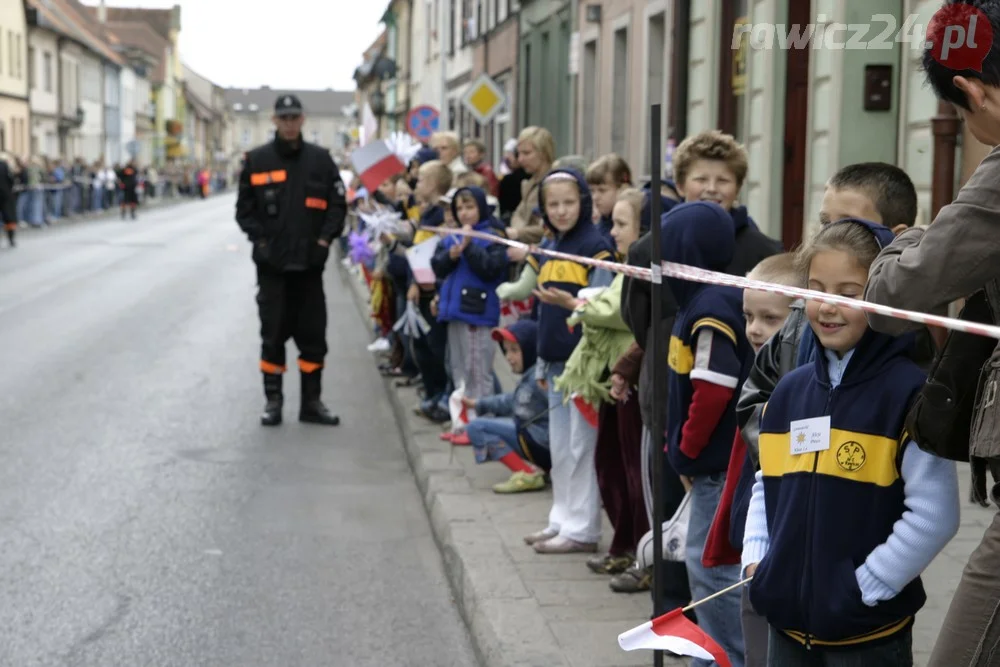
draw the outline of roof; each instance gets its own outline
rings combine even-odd
[[[153,30],[148,24],[140,22],[109,22],[104,26],[109,40],[113,38],[118,40],[121,45],[143,51],[156,59],[157,64],[149,78],[155,83],[161,83],[165,77],[166,50],[170,47],[170,43]]]
[[[341,115],[343,107],[350,105],[354,102],[354,91],[310,90],[275,89],[266,86],[255,89],[225,88],[224,93],[227,107],[231,109],[233,104],[241,103],[245,111],[250,104],[257,104],[260,110],[269,112],[273,109],[276,99],[282,95],[291,94],[297,96],[302,103],[307,114],[318,115]]]
[[[174,12],[178,14],[177,18],[179,23],[179,5],[173,9],[158,9],[136,8],[106,7],[107,22],[145,23],[156,33],[164,39],[169,40],[171,30],[174,26]],[[98,7],[87,6],[86,9],[96,21]]]
[[[117,65],[121,65],[125,62],[111,47],[105,39],[100,25],[91,18],[86,8],[76,0],[27,0],[28,6],[35,9],[43,26],[53,30],[80,43],[99,56]]]

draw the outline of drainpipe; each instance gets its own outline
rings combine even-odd
[[[962,122],[955,109],[950,103],[938,101],[937,115],[931,119],[932,132],[934,137],[932,158],[933,164],[931,191],[931,212],[930,221],[934,220],[940,209],[952,202],[954,195],[956,152],[957,140]],[[947,336],[947,331],[938,327],[928,327],[939,349],[942,349]]]
[[[445,43],[447,36],[447,22],[449,13],[445,6],[445,0],[438,0],[438,5],[440,10],[439,25],[439,35],[440,83],[441,89],[440,93],[439,126],[439,130],[444,130],[449,129],[448,99],[447,92],[446,48]]]
[[[931,205],[931,221],[943,207],[952,202],[954,195],[955,173],[957,140],[961,125],[961,121],[954,107],[947,102],[939,101],[936,116],[932,118],[931,123],[934,139],[932,159],[933,161]]]
[[[568,130],[569,143],[568,154],[578,154],[577,128],[578,90],[578,72],[570,75],[569,87],[570,107],[571,111],[569,115]],[[579,34],[578,18],[579,14],[579,0],[570,0],[570,48],[579,47],[579,43],[573,44],[572,35]],[[571,60],[580,54],[568,54]]]
[[[690,17],[690,0],[674,0],[672,34],[672,70],[670,80],[668,122],[667,138],[673,138],[678,144],[685,138],[687,131],[687,123]]]

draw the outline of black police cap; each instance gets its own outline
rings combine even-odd
[[[302,104],[298,97],[292,94],[280,95],[275,103],[275,114],[279,116],[291,116],[303,114]]]

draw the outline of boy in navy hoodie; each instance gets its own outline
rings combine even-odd
[[[438,320],[447,324],[449,366],[453,384],[464,388],[465,398],[476,399],[491,395],[494,386],[492,371],[495,348],[490,333],[499,324],[500,302],[495,292],[506,274],[508,260],[505,245],[466,236],[450,235],[440,242],[431,263],[436,276],[443,281],[439,290]],[[492,215],[485,191],[477,186],[457,189],[450,204],[455,220],[465,229],[494,235],[501,239],[504,235],[504,225]],[[460,425],[453,426],[453,434]]]
[[[745,148],[732,137],[717,130],[711,130],[686,138],[677,148],[674,158],[674,170],[676,177],[676,188],[686,202],[709,201],[720,205],[731,214],[734,222],[736,243],[732,258],[727,266],[720,269],[733,275],[746,276],[762,259],[783,251],[781,244],[763,234],[749,215],[745,206],[738,205],[738,197],[748,171],[748,156]]]
[[[736,428],[736,390],[746,377],[753,351],[744,334],[742,290],[669,278],[665,279],[679,306],[669,344],[666,448],[671,465],[691,493],[685,561],[693,600],[701,600],[739,581],[740,565],[703,566],[701,557],[723,488]],[[733,217],[718,204],[702,201],[677,205],[662,218],[662,258],[667,261],[720,272],[731,263],[736,244]],[[725,649],[734,666],[742,667],[744,650],[740,618],[741,591],[734,590],[697,608],[698,624]],[[694,658],[692,667],[708,667],[712,662]]]

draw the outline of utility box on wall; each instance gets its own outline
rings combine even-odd
[[[876,65],[865,65],[864,88],[864,111],[890,111],[892,107],[892,65]]]

